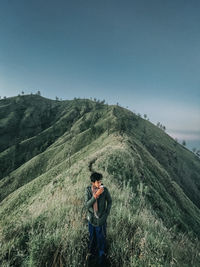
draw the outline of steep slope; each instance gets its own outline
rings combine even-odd
[[[20,156],[19,167],[16,163],[8,170],[9,163],[2,173],[2,177],[0,181],[0,242],[1,246],[0,265],[6,266],[83,266],[87,250],[87,225],[83,219],[85,212],[83,208],[85,187],[89,184],[89,165],[92,161],[94,170],[102,172],[104,176],[104,183],[110,190],[113,200],[113,205],[108,222],[108,255],[111,266],[188,266],[198,266],[200,262],[200,243],[197,238],[200,233],[199,187],[200,181],[200,160],[189,151],[178,144],[164,132],[149,122],[140,118],[128,110],[115,106],[109,106],[102,103],[87,100],[61,101],[61,102],[44,99],[38,96],[23,96],[28,106],[44,112],[48,105],[43,103],[52,103],[57,109],[56,116],[45,120],[45,127],[27,136],[19,132],[18,150],[13,149],[14,143],[7,142],[0,155],[1,163],[4,167],[9,157],[13,157],[15,162]],[[19,116],[17,108],[14,112],[10,106],[10,113],[1,111],[1,131],[5,133],[4,127],[12,124],[5,124],[12,112],[19,118],[18,122],[23,121],[25,112]],[[0,101],[2,107],[17,99],[13,98],[4,103]],[[37,148],[37,153],[32,153],[33,148]],[[39,117],[36,128],[41,118]],[[13,135],[8,130],[8,135]]]
[[[53,143],[56,147],[62,142],[63,144],[68,143],[64,157],[71,156],[93,139],[95,139],[105,129],[98,125],[99,118],[103,119],[108,110],[99,103],[93,103],[87,100],[64,101],[62,102],[45,99],[39,96],[23,96],[15,98],[11,98],[9,104],[9,99],[6,99],[6,105],[1,105],[2,109],[1,113],[2,117],[0,123],[1,134],[5,143],[2,147],[7,148],[0,153],[0,166],[1,170],[0,177],[0,194],[0,201],[11,192],[33,179],[47,170],[49,165],[45,157],[41,156],[42,153],[51,153],[51,158],[52,164],[57,164],[57,161],[53,159],[57,152],[52,150],[47,152],[46,149],[50,149]],[[16,119],[10,120],[11,114],[15,114]],[[32,171],[32,167],[26,169],[26,165],[31,166],[36,170]],[[87,138],[92,137],[85,142],[85,134]],[[22,165],[32,159],[31,163]],[[79,135],[79,138],[75,139],[74,135]],[[5,107],[9,106],[9,112]],[[80,134],[86,130],[88,132]],[[40,157],[33,158],[37,155]],[[12,137],[16,133],[16,137]],[[52,114],[50,115],[43,115],[45,114]],[[16,128],[16,131],[12,130]],[[9,189],[7,186],[9,183]]]
[[[154,125],[148,121],[143,119],[138,119],[138,117],[129,111],[124,109],[115,108],[114,113],[118,119],[119,123],[119,131],[124,132],[129,136],[131,141],[137,140],[142,147],[149,152],[152,157],[165,169],[168,174],[181,188],[188,197],[195,203],[198,208],[200,208],[200,159],[187,149],[179,144],[162,130]]]
[[[20,96],[2,100],[0,102],[0,133],[1,137],[0,144],[0,150],[1,154],[0,163],[1,170],[0,177],[1,178],[8,174],[36,155],[42,152],[67,131],[69,131],[73,124],[84,114],[90,111],[94,106],[86,100],[80,101],[77,104],[76,101],[55,101],[47,99],[37,95],[29,95],[27,96]]]

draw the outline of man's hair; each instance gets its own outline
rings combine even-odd
[[[103,177],[101,173],[95,172],[93,172],[90,177],[92,183],[93,182],[98,181],[102,179],[102,177]]]

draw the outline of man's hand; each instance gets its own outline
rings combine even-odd
[[[96,199],[104,192],[104,188],[102,187],[100,187],[94,195],[94,196]]]

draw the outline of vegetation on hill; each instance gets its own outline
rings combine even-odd
[[[85,99],[77,99],[69,101],[55,101],[44,98],[38,95],[23,96],[4,99],[0,101],[0,218],[0,266],[85,266],[88,238],[87,223],[85,218],[84,199],[85,188],[90,183],[89,179],[90,173],[88,166],[92,163],[93,170],[102,172],[104,177],[104,183],[110,190],[113,200],[113,204],[108,221],[107,235],[108,247],[108,256],[111,266],[200,266],[200,242],[198,238],[200,234],[200,159],[184,147],[177,143],[162,130],[131,112],[118,106],[109,106],[104,103],[97,102]]]

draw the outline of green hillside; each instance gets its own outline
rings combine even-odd
[[[198,157],[175,141],[163,131],[148,121],[143,119],[126,109],[116,106],[108,106],[104,102],[81,99],[76,99],[69,101],[58,101],[46,99],[38,95],[28,95],[4,99],[0,101],[0,249],[0,266],[85,266],[88,236],[84,205],[84,195],[86,186],[90,183],[89,179],[90,173],[88,166],[92,163],[93,170],[102,172],[104,179],[104,184],[108,187],[113,199],[113,204],[108,221],[107,237],[108,243],[108,256],[111,266],[200,266],[200,242],[198,238],[200,234],[200,161]]]

